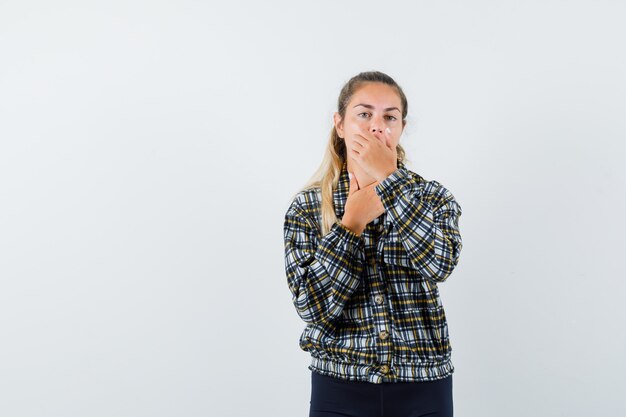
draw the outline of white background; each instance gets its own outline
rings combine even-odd
[[[455,417],[623,416],[626,360],[623,254],[624,248],[626,104],[625,3],[616,1],[547,1],[399,2],[387,1],[245,2],[169,1],[0,1],[0,416],[156,416],[307,416],[310,396],[309,356],[297,347],[303,324],[292,305],[284,271],[282,225],[289,198],[320,164],[341,86],[360,71],[379,70],[393,76],[409,97],[408,125],[401,140],[409,155],[409,168],[448,187],[464,210],[460,223],[464,246],[458,267],[441,289],[453,348]]]

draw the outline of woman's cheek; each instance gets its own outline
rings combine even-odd
[[[363,129],[364,126],[366,126],[366,120],[356,120],[352,123],[351,124],[352,126],[355,131],[359,131]]]

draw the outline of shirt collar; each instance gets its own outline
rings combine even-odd
[[[343,217],[344,209],[347,198],[349,191],[349,183],[350,181],[348,173],[347,165],[347,161],[344,161],[341,171],[337,186],[333,193],[333,197],[336,216],[341,219]],[[398,159],[397,164],[398,169],[405,169],[406,167],[404,163]]]

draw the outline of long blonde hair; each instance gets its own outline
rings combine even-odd
[[[340,138],[333,123],[327,146],[320,166],[305,184],[292,198],[300,192],[320,187],[321,193],[321,200],[322,236],[326,235],[330,230],[332,226],[338,219],[335,213],[333,193],[337,186],[343,164],[346,160],[346,149],[344,140]],[[360,73],[350,79],[341,89],[338,99],[337,112],[341,115],[341,119],[344,120],[347,106],[353,95],[364,83],[373,82],[379,82],[391,86],[397,91],[402,103],[402,120],[404,128],[408,111],[408,102],[402,89],[390,76],[378,71],[369,71]],[[396,148],[399,161],[406,162],[405,150],[398,144]]]

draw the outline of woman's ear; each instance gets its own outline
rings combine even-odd
[[[340,114],[336,111],[333,116],[334,117],[334,121],[335,129],[337,132],[339,137],[343,139],[344,137],[343,125],[343,121],[341,118]]]

